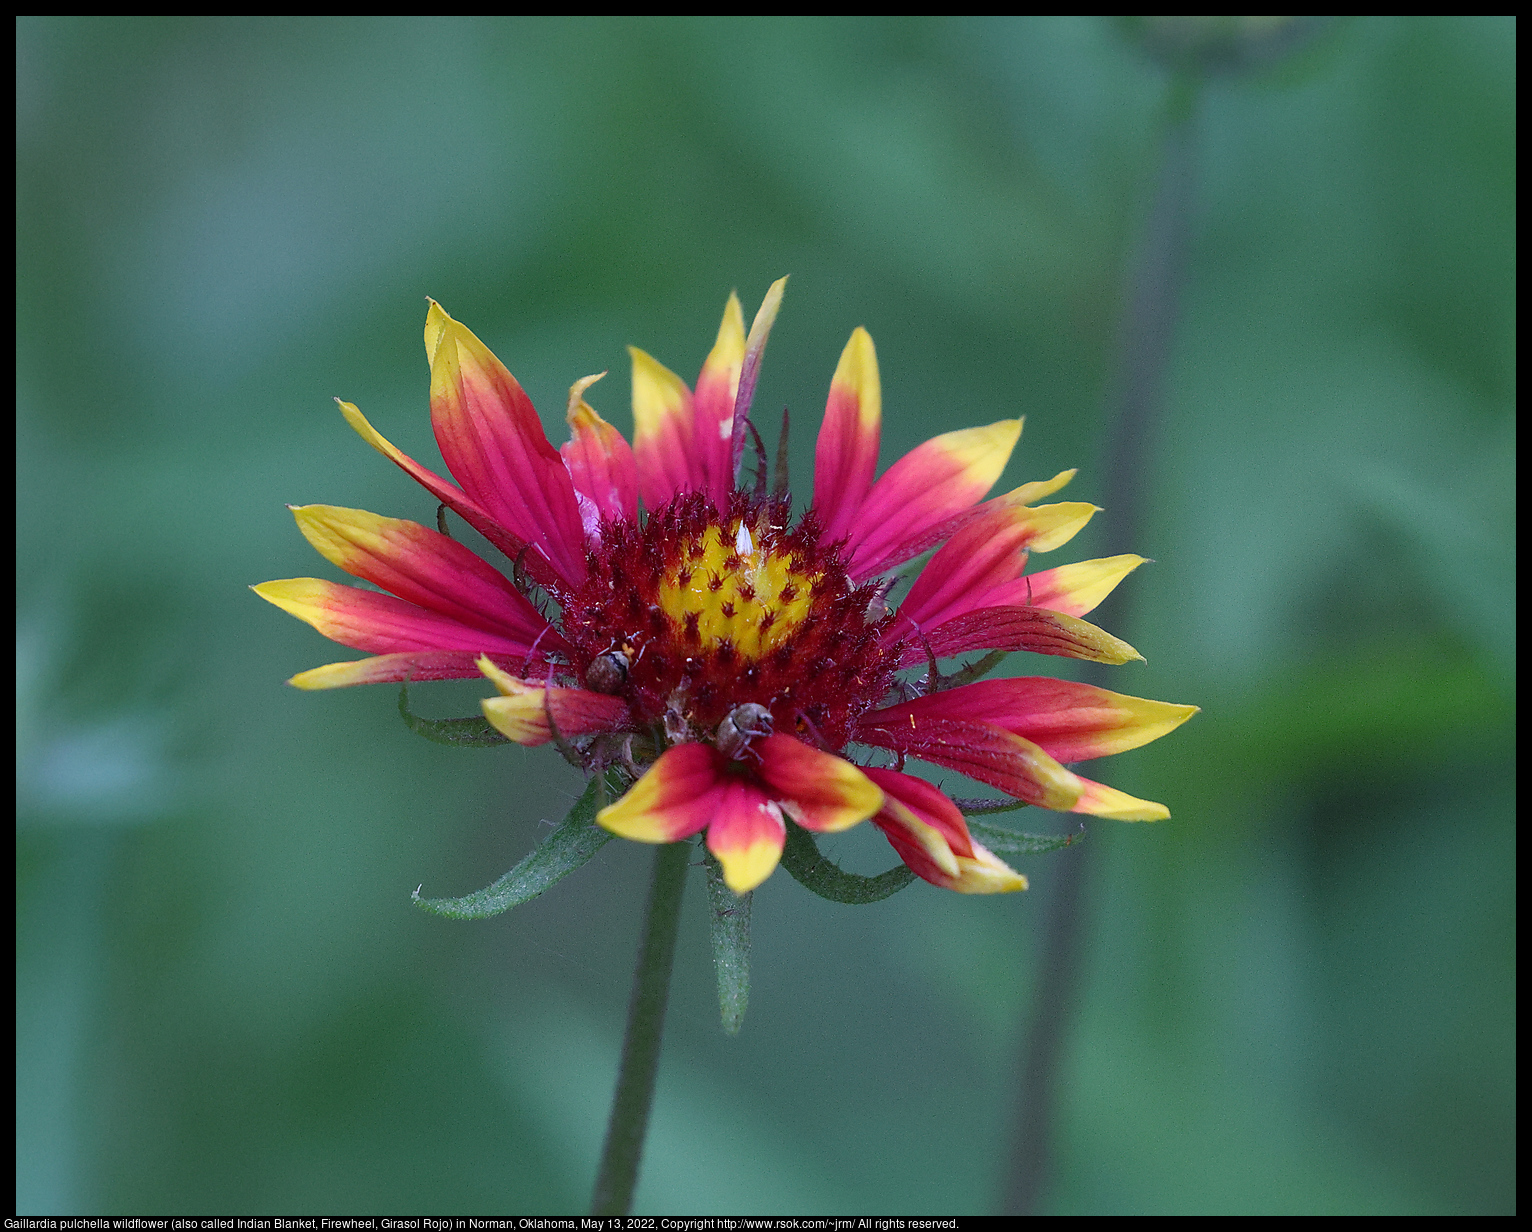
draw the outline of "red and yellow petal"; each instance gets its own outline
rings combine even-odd
[[[1088,760],[1140,747],[1174,730],[1197,712],[1198,708],[1123,695],[1088,685],[1043,676],[980,681],[916,699],[864,715],[862,726],[900,733],[908,727],[923,728],[927,723],[954,721],[988,724],[1031,740],[1061,763]]]
[[[731,292],[715,342],[698,377],[692,406],[694,454],[691,471],[700,489],[722,509],[734,487],[733,433],[736,400],[746,348],[746,339],[741,306],[736,294]]]
[[[680,492],[697,489],[701,478],[694,471],[695,448],[692,393],[681,378],[637,347],[628,347],[632,362],[632,407],[635,425],[633,445],[640,494],[649,510],[660,508]]]
[[[1012,595],[1012,584],[1021,577],[1030,551],[1048,551],[1077,534],[1097,511],[1097,507],[1080,501],[1033,507],[1022,502],[1029,489],[1047,487],[1030,484],[989,503],[934,554],[913,585],[900,610],[911,623],[924,630],[978,608],[1026,602]]]
[[[1077,802],[1082,790],[1078,778],[1031,740],[990,723],[959,718],[936,718],[879,711],[860,720],[856,739],[953,769],[1035,806],[1069,812]]]
[[[312,578],[295,578],[264,583],[251,588],[261,597],[311,625],[326,637],[345,645],[378,654],[430,651],[467,651],[525,658],[532,649],[527,640],[474,628],[454,619],[387,595]]]
[[[559,453],[548,440],[532,403],[513,376],[477,337],[432,300],[424,333],[431,370],[431,417],[437,441],[449,470],[473,501],[507,529],[542,553],[563,583],[574,587],[585,577],[584,532],[570,476]]]
[[[1071,811],[1122,821],[1154,821],[1168,819],[1171,813],[1164,805],[1134,797],[1103,784],[1078,776],[1083,792]]]
[[[571,440],[559,449],[581,504],[582,521],[587,538],[594,538],[599,532],[599,519],[636,519],[638,511],[638,488],[636,464],[632,450],[625,438],[582,399],[584,391],[606,374],[602,373],[584,378],[571,387],[566,417],[571,430]]]
[[[477,661],[484,656],[472,651],[426,651],[388,654],[355,661],[338,662],[307,670],[292,677],[287,683],[304,690],[317,690],[378,683],[423,682],[450,679],[479,678],[482,674]],[[499,656],[499,666],[521,669],[525,662],[517,657]]]
[[[728,773],[723,756],[710,746],[688,742],[668,749],[619,801],[599,811],[596,822],[620,837],[651,843],[673,842],[699,832],[712,821],[723,802],[724,790],[736,778]]]
[[[833,540],[847,534],[874,482],[881,436],[881,386],[874,343],[865,328],[857,327],[844,349],[831,382],[825,413],[816,447],[814,501],[825,539]]]
[[[501,696],[482,700],[481,705],[484,715],[499,732],[516,743],[528,746],[541,745],[553,740],[553,725],[564,739],[621,730],[631,725],[628,709],[620,699],[582,689],[546,685],[522,679],[500,668],[486,656],[476,663],[480,671],[495,685]]]
[[[960,810],[942,791],[921,779],[891,770],[868,769],[866,773],[885,791],[885,805],[873,819],[910,869],[931,883],[960,893],[979,894],[1003,893],[1027,889],[1027,880],[980,844],[973,841]]]
[[[502,575],[464,545],[412,521],[384,517],[366,511],[323,505],[290,507],[304,536],[325,558],[352,575],[381,586],[403,600],[474,627],[524,641],[529,646],[540,638],[549,650],[564,642],[532,604]]]
[[[899,460],[874,484],[850,525],[847,552],[852,580],[868,578],[923,551],[950,532],[952,521],[968,511],[997,481],[1021,432],[1022,420],[1016,419],[944,434],[924,443]]]
[[[769,335],[779,310],[788,278],[784,276],[771,284],[753,321],[745,343],[734,407],[728,490],[733,490],[733,475],[737,473],[745,444],[746,428],[755,388]]]
[[[529,572],[539,583],[547,583],[556,577],[551,565],[541,550],[532,550],[531,545],[495,520],[493,516],[459,488],[436,475],[397,448],[377,431],[354,404],[335,399],[348,423],[365,441],[411,476],[441,502],[458,514],[511,560],[523,560]]]
[[[760,885],[777,866],[784,846],[786,833],[782,807],[768,798],[754,783],[734,777],[721,792],[716,813],[707,831],[707,846],[721,864],[725,884],[736,894],[743,895]]]
[[[872,816],[883,804],[883,792],[862,770],[842,758],[814,749],[791,736],[773,735],[761,739],[752,746],[760,758],[758,772],[785,813],[805,828],[821,832],[835,832],[846,829]]]
[[[1081,619],[1039,607],[1023,606],[1000,606],[966,612],[928,631],[921,630],[905,644],[900,666],[909,666],[932,658],[945,658],[977,650],[1027,651],[1116,665],[1143,658],[1130,644]]]
[[[1077,617],[1084,616],[1100,604],[1127,575],[1146,562],[1146,558],[1131,553],[1069,564],[1020,578],[996,593],[993,598],[996,603],[1028,604]]]

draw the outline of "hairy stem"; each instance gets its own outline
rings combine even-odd
[[[631,996],[619,1075],[592,1203],[593,1216],[622,1216],[630,1212],[652,1103],[679,921],[680,905],[692,844],[678,841],[657,847],[640,949]]]

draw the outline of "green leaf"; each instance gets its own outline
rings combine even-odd
[[[725,883],[719,861],[704,847],[711,921],[711,939],[723,1029],[731,1035],[739,1032],[747,1006],[749,990],[750,925],[753,891],[738,897]]]
[[[411,714],[407,704],[407,685],[402,684],[398,704],[399,713],[411,730],[435,743],[471,747],[487,747],[511,742],[481,716],[434,720]]]
[[[781,864],[794,878],[811,891],[831,901],[847,904],[865,904],[881,901],[909,885],[915,878],[915,874],[902,864],[873,878],[845,872],[821,854],[813,837],[808,831],[789,821]]]
[[[614,834],[596,825],[593,818],[601,806],[601,776],[595,776],[565,819],[541,844],[506,874],[484,889],[459,898],[423,899],[418,888],[411,896],[416,905],[429,913],[453,919],[484,919],[498,915],[533,898],[588,861]],[[615,771],[607,771],[608,798],[616,798],[627,786]]]
[[[1082,840],[1086,834],[1083,827],[1067,835],[1041,835],[1013,831],[1003,827],[971,819],[968,826],[971,836],[995,854],[1034,855],[1061,850]]]

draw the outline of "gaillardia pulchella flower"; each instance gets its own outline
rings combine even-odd
[[[1031,805],[1125,820],[1163,819],[1168,810],[1078,775],[1064,765],[1143,746],[1184,722],[1196,710],[1042,676],[956,683],[936,672],[935,661],[972,652],[1024,650],[1115,664],[1141,657],[1128,645],[1082,619],[1143,559],[1129,554],[1024,574],[1029,554],[1065,544],[1097,510],[1084,502],[1038,504],[1072,479],[1072,470],[983,502],[1022,432],[1019,418],[947,433],[922,444],[877,476],[882,397],[873,340],[858,327],[837,364],[816,446],[814,502],[795,523],[784,486],[767,491],[764,452],[747,416],[763,350],[786,280],[772,285],[747,337],[738,299],[732,295],[694,390],[648,355],[633,348],[633,446],[583,400],[593,376],[571,388],[568,443],[555,450],[520,384],[478,338],[432,302],[426,324],[433,429],[454,486],[395,448],[349,402],[340,405],[351,426],[499,549],[511,565],[499,570],[450,536],[414,522],[320,504],[293,509],[301,531],[328,561],[388,594],[307,578],[264,583],[255,590],[334,640],[375,656],[303,671],[290,682],[304,689],[486,675],[499,692],[482,706],[494,728],[525,746],[555,741],[589,768],[624,767],[633,784],[596,819],[615,834],[653,844],[705,833],[730,888],[741,894],[761,883],[779,863],[788,822],[828,833],[871,819],[914,873],[936,885],[974,894],[1023,889],[1026,880],[972,838],[959,807],[935,786],[902,770],[908,756],[958,771]],[[936,550],[897,606],[888,596],[898,566]],[[761,458],[753,484],[737,483],[748,444]],[[870,749],[863,761],[847,755],[850,744]]]

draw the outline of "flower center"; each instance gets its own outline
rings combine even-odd
[[[657,590],[657,604],[684,635],[708,650],[731,644],[740,658],[754,661],[783,645],[810,614],[815,583],[822,577],[794,567],[794,558],[756,541],[771,531],[759,522],[754,535],[743,518],[731,524],[709,526],[700,536],[680,545],[676,563],[661,576]]]
[[[773,727],[834,749],[845,744],[853,718],[882,699],[894,677],[898,648],[881,641],[891,618],[874,599],[875,585],[854,586],[834,546],[822,546],[812,518],[791,528],[787,501],[759,501],[737,492],[722,513],[700,494],[683,494],[639,522],[603,523],[601,540],[589,552],[587,581],[576,594],[564,598],[562,628],[574,651],[571,666],[588,688],[626,698],[639,725],[660,733],[665,740],[724,740],[719,725],[747,713],[751,731]]]

